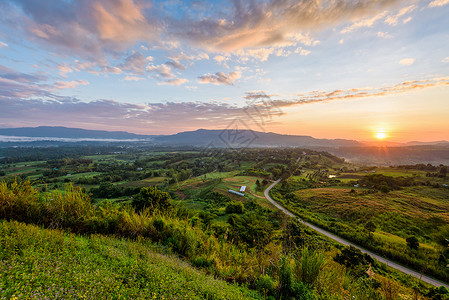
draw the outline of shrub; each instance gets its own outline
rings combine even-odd
[[[161,191],[157,188],[152,186],[142,188],[137,196],[133,198],[132,205],[137,212],[141,212],[146,208],[151,208],[152,210],[157,209],[164,211],[173,207],[170,202],[171,198],[169,193]]]
[[[226,213],[228,214],[237,213],[235,214],[240,214],[244,213],[244,206],[242,202],[239,202],[235,201],[230,203],[226,206]]]
[[[314,251],[307,249],[309,248],[304,248],[301,252],[299,266],[300,264],[300,277],[302,281],[308,284],[314,285],[317,279],[324,267],[326,263],[325,257],[322,252]]]

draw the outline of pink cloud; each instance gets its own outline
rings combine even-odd
[[[81,85],[83,86],[89,84],[89,82],[84,80],[77,80],[75,81],[66,82],[62,81],[57,81],[55,84],[55,88],[60,89],[75,88]]]
[[[225,73],[221,72],[218,72],[214,74],[208,74],[198,77],[200,81],[200,83],[212,83],[217,85],[222,84],[229,85],[233,85],[235,81],[236,80],[240,78],[241,78],[241,74],[242,73],[234,71],[236,72]]]

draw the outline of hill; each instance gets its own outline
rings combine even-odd
[[[0,256],[2,260],[0,270],[3,279],[0,285],[0,297],[8,299],[148,299],[253,299],[260,298],[256,292],[218,280],[196,269],[172,255],[164,255],[146,240],[134,241],[98,235],[83,237],[57,230],[42,229],[36,226],[12,221],[0,221]]]
[[[27,137],[43,137],[54,138],[87,139],[147,139],[153,137],[148,135],[139,135],[122,131],[87,130],[87,129],[74,128],[62,127],[42,126],[37,127],[8,128],[0,129],[0,135],[8,136]]]
[[[334,139],[317,139],[310,136],[277,134],[271,132],[267,133],[244,129],[242,130],[227,129],[223,130],[215,130],[197,129],[199,130],[182,132],[174,135],[162,136],[155,137],[155,142],[163,144],[204,146],[233,148],[250,147],[321,147],[361,146],[362,144],[354,140]]]

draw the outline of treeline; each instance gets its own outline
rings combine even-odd
[[[365,187],[365,186],[369,188],[379,190],[383,192],[388,192],[392,190],[398,190],[403,187],[412,186],[417,184],[413,178],[414,177],[398,177],[386,176],[382,174],[368,174],[370,175],[363,176],[362,179],[358,180],[358,184]]]

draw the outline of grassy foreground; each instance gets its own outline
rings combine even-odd
[[[83,237],[57,230],[42,229],[34,225],[28,225],[14,221],[0,221],[0,299],[172,299],[255,299],[259,298],[256,292],[215,279],[194,268],[172,255],[164,255],[144,238],[133,241],[97,235]]]

